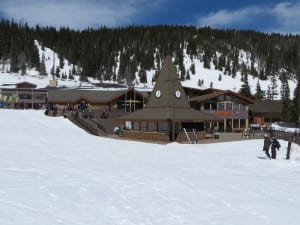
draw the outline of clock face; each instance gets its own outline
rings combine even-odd
[[[159,98],[161,95],[161,91],[159,90],[157,90],[156,93],[155,93],[157,98]]]
[[[176,98],[180,98],[181,96],[181,92],[178,90],[176,90],[175,94]]]

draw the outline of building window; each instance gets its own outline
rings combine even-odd
[[[218,101],[224,101],[226,99],[224,97],[226,96],[222,95],[220,96],[218,96]]]
[[[226,103],[226,111],[232,111],[232,103]]]
[[[217,110],[217,103],[211,103],[211,110]]]
[[[226,98],[227,101],[232,101],[232,97],[229,95],[227,95]]]
[[[46,95],[44,94],[36,94],[34,95],[35,99],[43,100],[46,99]]]
[[[147,131],[147,122],[141,122],[141,128],[140,126],[141,131]]]
[[[210,103],[204,103],[204,110],[210,110]]]
[[[225,104],[223,103],[219,103],[218,106],[218,110],[224,110],[225,108]]]
[[[239,119],[233,119],[233,128],[239,128]]]
[[[246,123],[245,119],[240,119],[240,128],[245,128],[246,127]]]
[[[139,122],[134,122],[133,125],[133,130],[138,131],[139,131]]]
[[[32,99],[32,95],[30,94],[19,94],[19,98],[22,99]]]
[[[239,111],[239,104],[237,103],[233,103],[233,111]]]
[[[148,130],[149,132],[153,132],[156,131],[156,127],[155,124],[156,126],[155,122],[148,122]]]
[[[166,122],[158,122],[158,131],[160,132],[164,131],[168,131],[168,123]]]
[[[246,105],[244,104],[240,104],[240,111],[246,111]]]

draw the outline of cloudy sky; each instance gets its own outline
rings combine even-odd
[[[229,0],[225,1],[219,0],[46,0],[1,0],[0,5],[0,16],[8,19],[12,18],[17,21],[26,21],[29,25],[34,26],[37,24],[57,27],[66,26],[75,29],[83,29],[89,27],[99,27],[104,25],[110,27],[120,27],[134,24],[135,25],[177,24],[182,25],[209,26],[216,28],[250,29],[265,32],[274,32],[300,34],[300,0],[292,0],[288,1],[280,0]]]

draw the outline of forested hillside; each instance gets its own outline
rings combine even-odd
[[[171,54],[175,57],[175,63],[178,67],[178,75],[181,80],[186,80],[196,73],[194,64],[198,61],[203,62],[203,67],[220,71],[220,75],[235,77],[237,73],[241,74],[240,78],[244,83],[240,90],[241,94],[248,96],[254,95],[249,92],[248,81],[248,74],[257,77],[261,80],[270,80],[272,85],[268,89],[268,98],[273,99],[275,95],[281,95],[281,100],[289,99],[289,91],[288,80],[299,81],[300,51],[300,35],[269,34],[252,31],[218,30],[207,28],[199,28],[192,26],[131,26],[120,28],[112,28],[102,27],[98,29],[89,29],[77,31],[66,28],[56,29],[52,27],[40,27],[30,28],[24,23],[17,23],[3,19],[0,24],[0,61],[2,66],[0,70],[7,72],[18,72],[24,74],[27,68],[36,68],[41,74],[45,74],[45,66],[43,60],[40,60],[38,51],[35,45],[34,40],[58,53],[60,59],[65,58],[80,69],[70,71],[68,75],[59,73],[63,65],[50,72],[58,76],[68,76],[79,75],[82,82],[90,76],[100,81],[108,80],[130,84],[134,82],[147,83],[147,71],[155,71],[155,75],[160,69],[161,63],[165,56]],[[275,93],[277,79],[281,80],[282,88],[281,93]],[[294,102],[299,105],[299,82],[295,92]],[[259,83],[254,98],[261,98]],[[183,60],[188,57],[192,62],[187,66]],[[64,60],[59,60],[62,65]],[[200,87],[202,80],[199,80]]]

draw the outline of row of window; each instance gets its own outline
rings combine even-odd
[[[32,93],[19,93],[18,95],[19,99],[32,99]],[[35,99],[37,99],[42,100],[47,99],[47,94],[45,94],[33,93],[34,100]],[[2,93],[6,96],[9,97],[13,96],[16,97],[16,94],[8,93]]]
[[[25,99],[23,100],[28,99],[32,99],[32,94],[20,94],[18,95],[19,99]],[[34,94],[34,99],[43,100],[45,100],[47,97],[47,95],[43,94]]]
[[[129,128],[138,131],[145,131],[156,132],[154,131],[164,132],[168,130],[168,128],[169,124],[166,122],[158,122],[160,123],[153,122],[149,122],[143,121],[141,122],[135,122],[129,126],[128,125],[127,129]],[[130,126],[134,125],[133,126],[133,127]]]
[[[246,105],[242,103],[236,103],[229,102],[225,103],[204,103],[204,110],[216,110],[233,111],[245,111],[246,109]]]

